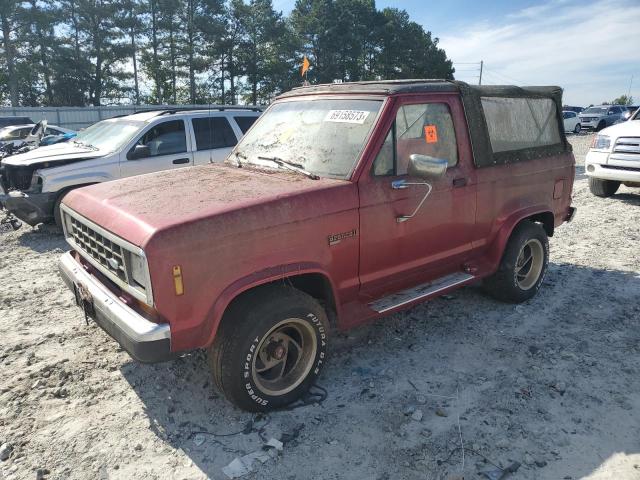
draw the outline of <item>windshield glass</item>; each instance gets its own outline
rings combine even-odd
[[[92,125],[77,134],[73,141],[87,144],[109,152],[113,152],[118,150],[125,144],[139,131],[144,127],[145,122],[121,120],[105,120]]]
[[[344,179],[349,177],[364,146],[367,137],[382,105],[382,100],[362,100],[341,98],[337,99],[299,100],[276,103],[260,118],[239,144],[229,160],[234,163],[248,163],[271,167],[275,164],[267,159],[272,158],[295,164],[307,171],[320,176]]]
[[[606,108],[596,107],[591,107],[586,109],[581,113],[586,114],[604,114],[608,111],[607,110]]]

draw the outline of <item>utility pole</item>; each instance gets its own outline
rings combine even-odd
[[[481,60],[480,63],[480,68],[479,81],[479,85],[482,85],[482,81],[483,67],[483,60]]]
[[[631,94],[632,85],[633,83],[633,79],[634,75],[631,75],[631,77],[628,92],[627,97],[630,98]]]

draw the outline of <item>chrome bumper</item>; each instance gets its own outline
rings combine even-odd
[[[67,286],[78,296],[77,289],[79,284],[89,292],[93,300],[94,320],[136,360],[146,363],[153,363],[172,359],[170,325],[153,323],[134,311],[86,271],[72,256],[71,252],[67,252],[59,259],[59,271]]]

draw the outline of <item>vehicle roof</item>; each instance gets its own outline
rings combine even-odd
[[[278,98],[285,98],[303,95],[322,94],[355,94],[391,95],[405,93],[452,92],[473,92],[478,96],[505,95],[550,95],[561,90],[558,86],[529,86],[519,87],[511,85],[470,85],[461,81],[441,79],[407,79],[401,80],[369,81],[323,84],[297,87],[279,96]]]
[[[8,131],[13,130],[25,128],[32,128],[37,124],[33,123],[28,124],[10,125],[4,127],[0,127],[0,130],[4,130]],[[51,124],[47,124],[47,128],[53,128],[63,130],[71,130],[55,125]]]
[[[173,116],[221,116],[230,113],[236,114],[241,113],[245,113],[251,116],[256,116],[260,114],[260,111],[255,111],[260,107],[236,107],[230,106],[226,107],[222,106],[213,106],[209,109],[204,105],[202,109],[195,109],[183,110],[179,109],[173,110],[169,109],[147,110],[128,115],[110,118],[123,118],[145,122],[149,122],[157,118]]]

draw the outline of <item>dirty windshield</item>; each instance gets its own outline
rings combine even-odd
[[[279,167],[271,159],[297,166],[305,171],[319,176],[344,179],[349,177],[362,150],[366,140],[383,102],[376,100],[357,100],[356,99],[330,99],[285,101],[274,105],[256,123],[243,139],[229,159],[231,163],[241,164],[248,163],[277,168]]]

